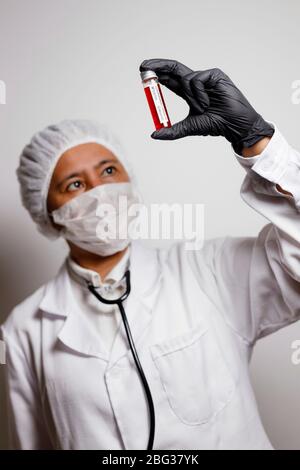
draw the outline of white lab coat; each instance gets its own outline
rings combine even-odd
[[[227,237],[208,240],[200,251],[186,251],[184,242],[176,243],[168,250],[147,248],[139,241],[132,242],[131,263],[132,292],[124,303],[135,344],[153,397],[156,415],[155,449],[272,449],[262,426],[249,377],[249,362],[254,344],[257,339],[299,319],[300,315],[300,154],[292,149],[277,130],[261,155],[247,159],[236,154],[237,160],[247,169],[240,193],[245,202],[269,220],[257,237]],[[149,432],[149,422],[147,402],[122,323],[109,356],[98,336],[78,311],[70,289],[70,280],[64,262],[57,276],[14,308],[1,330],[7,347],[7,364],[13,447],[25,449],[146,449]],[[275,188],[275,183],[292,193],[293,197],[281,193]]]
[[[90,283],[97,288],[101,288],[101,293],[108,299],[115,299],[120,297],[124,292],[124,286],[122,280],[126,271],[129,267],[130,261],[130,250],[131,246],[129,245],[122,257],[118,262],[104,278],[98,273],[90,269],[85,268],[81,266],[71,258],[70,253],[66,259],[66,263],[70,277],[72,294],[77,305],[77,310],[80,309],[81,314],[85,316],[93,330],[100,335],[100,340],[103,346],[107,351],[107,355],[110,352],[119,324],[122,320],[118,306],[115,304],[106,304],[98,300],[86,287],[86,282]]]

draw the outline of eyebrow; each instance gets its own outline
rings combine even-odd
[[[71,174],[70,174],[61,180],[57,185],[57,187],[61,186],[64,182],[75,177],[81,176],[82,172],[76,172]],[[105,159],[100,161],[92,168],[96,169],[108,163],[118,163],[117,160],[113,159]]]

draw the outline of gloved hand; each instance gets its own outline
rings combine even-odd
[[[193,135],[210,136],[223,136],[230,142],[237,153],[241,153],[242,148],[252,146],[265,136],[272,136],[274,132],[272,126],[259,115],[231,80],[224,72],[217,68],[201,71],[194,71],[181,63],[174,60],[160,59],[152,59],[141,62],[140,71],[151,70],[156,72],[159,82],[184,99],[190,107],[188,116],[170,127],[154,131],[151,135],[154,139],[171,140]]]

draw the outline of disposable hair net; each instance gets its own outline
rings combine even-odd
[[[87,120],[77,119],[75,120],[64,120],[56,124],[51,125],[36,133],[32,138],[29,144],[25,146],[20,156],[19,166],[16,170],[17,177],[20,184],[20,188],[22,203],[36,224],[39,231],[47,237],[51,239],[56,239],[59,235],[59,231],[52,224],[47,211],[47,198],[52,175],[55,167],[60,157],[64,152],[73,147],[85,143],[98,143],[104,146],[114,153],[126,170],[132,183],[136,186],[136,181],[130,164],[126,156],[125,151],[120,141],[115,134],[110,131],[107,126],[92,120]]]

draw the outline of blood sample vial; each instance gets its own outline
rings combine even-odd
[[[156,130],[167,127],[171,127],[171,123],[168,114],[158,78],[155,72],[150,70],[141,72],[141,77],[145,92],[148,103],[151,113]]]

